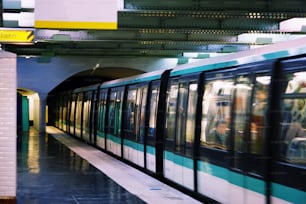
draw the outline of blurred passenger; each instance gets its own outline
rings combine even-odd
[[[209,133],[208,140],[211,143],[215,144],[215,145],[223,147],[227,145],[227,141],[228,131],[227,122],[224,120],[220,120],[215,123],[215,128]]]
[[[267,98],[268,100],[267,88],[263,87],[258,87],[255,94],[255,98],[253,106],[253,111],[252,111],[250,132],[251,136],[251,144],[250,149],[251,147],[251,152],[257,154],[262,154],[263,152],[263,145],[265,130],[265,118],[267,106]]]

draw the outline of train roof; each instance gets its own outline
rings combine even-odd
[[[157,70],[159,71],[150,72],[138,75],[125,78],[113,80],[112,81],[104,82],[101,86],[101,88],[105,88],[121,86],[129,84],[133,84],[138,83],[147,82],[160,79],[162,74],[167,70]]]
[[[73,92],[74,93],[84,92],[93,90],[97,90],[100,85],[100,84],[101,83],[87,86],[74,89]]]
[[[265,46],[260,48],[252,49],[247,51],[243,51],[235,53],[213,58],[204,59],[200,61],[183,65],[178,66],[172,70],[170,75],[173,76],[181,75],[210,70],[219,69],[257,62],[281,58],[294,56],[304,54],[306,53],[306,37],[297,39]]]

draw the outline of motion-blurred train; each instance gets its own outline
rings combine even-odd
[[[304,38],[246,51],[203,60],[198,62],[182,65],[170,70],[163,70],[76,89],[68,92],[61,92],[56,95],[55,125],[60,129],[150,174],[203,201],[240,204],[251,203],[306,203],[306,39]]]

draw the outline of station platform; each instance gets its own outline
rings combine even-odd
[[[40,134],[31,128],[29,133],[18,135],[17,166],[17,203],[24,204],[53,204],[70,204],[123,203],[143,203],[192,204],[201,203],[196,200],[144,173],[110,156],[91,146],[77,140],[54,127],[48,126],[45,133]]]

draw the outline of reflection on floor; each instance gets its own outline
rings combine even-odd
[[[144,202],[118,185],[86,161],[71,151],[48,134],[40,134],[31,128],[30,132],[18,135],[17,152],[17,204],[89,204],[134,203],[144,203]]]

